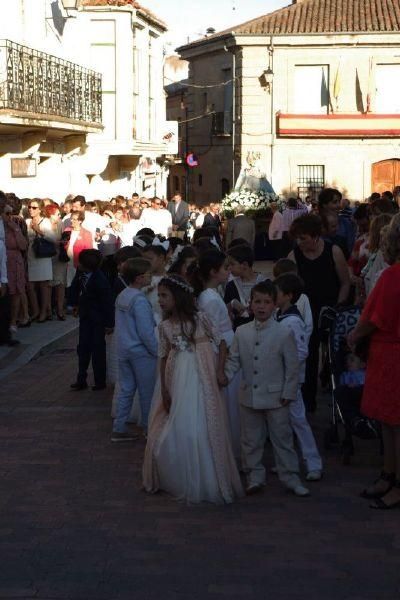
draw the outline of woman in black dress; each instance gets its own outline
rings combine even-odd
[[[350,287],[350,281],[349,270],[343,252],[339,247],[324,240],[321,236],[322,226],[320,216],[311,214],[299,217],[293,223],[290,230],[291,237],[295,240],[296,244],[294,249],[288,257],[296,262],[299,275],[303,280],[305,285],[305,292],[309,299],[313,316],[314,326],[309,345],[309,354],[306,365],[306,377],[303,392],[304,400],[307,410],[314,411],[316,407],[316,401],[319,361],[319,348],[321,340],[318,330],[318,320],[321,309],[325,306],[333,306],[346,303],[349,295]]]

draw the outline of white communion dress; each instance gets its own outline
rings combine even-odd
[[[169,414],[164,409],[161,394],[161,386],[157,384],[149,424],[148,440],[143,468],[144,486],[149,493],[163,490],[188,503],[212,502],[217,504],[233,502],[235,498],[243,494],[239,475],[233,454],[225,404],[216,379],[216,358],[211,344],[216,341],[206,316],[199,314],[193,343],[181,333],[181,325],[167,320],[160,323],[160,358],[167,358],[165,375],[166,383],[172,402]]]

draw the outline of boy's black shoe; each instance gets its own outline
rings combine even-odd
[[[106,384],[97,384],[93,386],[92,387],[92,391],[98,391],[106,389]]]
[[[81,391],[87,389],[88,386],[87,383],[82,383],[76,382],[70,386],[71,390],[76,391]]]

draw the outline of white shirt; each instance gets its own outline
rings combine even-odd
[[[222,339],[224,339],[228,347],[230,346],[233,340],[234,334],[231,321],[229,315],[228,310],[223,300],[216,290],[211,288],[206,288],[200,295],[198,299],[198,308],[206,314],[212,323]]]
[[[283,218],[282,214],[277,210],[273,215],[273,217],[269,226],[269,240],[278,240],[282,239],[283,227]]]
[[[128,223],[124,223],[121,231],[116,232],[120,240],[120,247],[132,246],[134,242],[133,243],[133,239],[136,235],[139,230],[143,228],[143,222],[141,218],[139,219],[131,219]]]
[[[159,209],[148,208],[144,209],[141,217],[142,223],[142,227],[146,227],[153,230],[155,234],[159,234],[165,237],[169,236],[172,230],[172,218],[171,214],[168,210],[164,209]]]
[[[0,283],[2,284],[6,284],[8,283],[7,272],[7,257],[5,243],[0,238]]]

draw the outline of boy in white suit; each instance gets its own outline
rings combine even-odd
[[[293,434],[290,422],[289,402],[296,400],[299,377],[299,366],[296,344],[292,333],[286,328],[277,323],[273,316],[276,308],[277,290],[269,280],[258,284],[252,289],[250,306],[255,318],[253,322],[241,326],[237,329],[229,354],[225,369],[225,373],[229,382],[241,368],[245,387],[241,396],[241,443],[244,466],[247,472],[247,486],[246,491],[248,495],[260,492],[265,484],[265,468],[262,461],[267,432],[266,421],[274,452],[278,476],[284,485],[298,496],[308,496],[310,491],[302,485],[299,475],[299,464],[297,454],[294,447]]]

